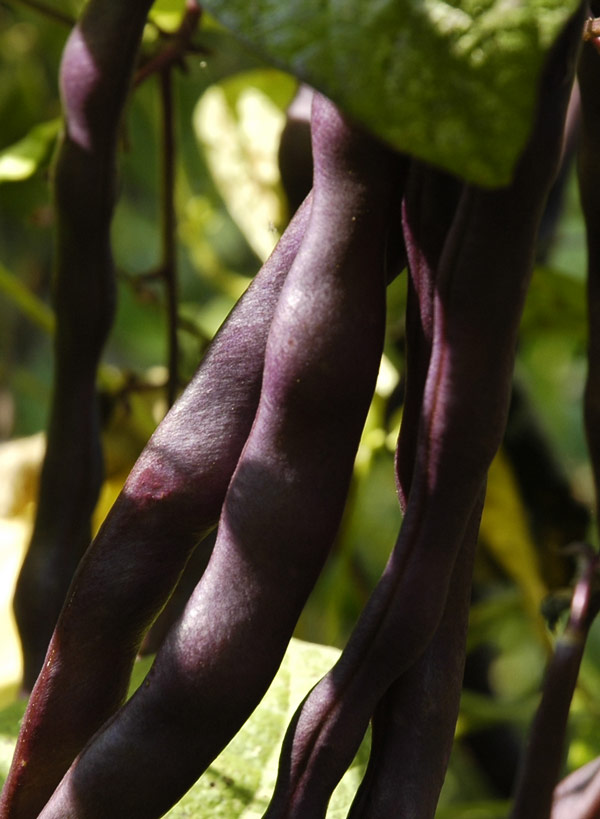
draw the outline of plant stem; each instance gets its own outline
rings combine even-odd
[[[161,274],[165,287],[166,295],[168,350],[168,374],[167,395],[168,405],[172,406],[176,398],[178,389],[178,355],[177,316],[178,290],[176,249],[175,180],[175,139],[172,70],[168,65],[159,74],[162,122],[161,169],[161,219],[162,251]]]
[[[197,28],[201,16],[202,10],[196,0],[186,0],[186,10],[179,28],[170,37],[166,46],[140,66],[135,76],[134,85],[138,86],[153,74],[162,72],[173,65],[181,65],[186,52],[197,50],[191,46],[191,39]]]

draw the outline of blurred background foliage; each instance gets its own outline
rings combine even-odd
[[[503,816],[521,745],[535,705],[553,634],[541,612],[548,595],[559,597],[572,580],[573,564],[562,550],[573,539],[597,539],[590,525],[593,495],[581,419],[581,399],[585,373],[585,254],[583,230],[573,170],[569,168],[561,214],[535,273],[523,321],[513,400],[505,444],[491,469],[477,564],[464,695],[451,767],[439,809],[440,818]],[[46,0],[50,9],[24,0],[0,0],[0,564],[2,603],[0,631],[0,686],[15,682],[19,673],[19,657],[10,614],[12,587],[30,530],[51,387],[53,314],[50,306],[53,213],[49,188],[53,153],[60,126],[58,65],[70,22],[82,4],[76,0]],[[279,142],[297,85],[291,77],[263,65],[205,15],[183,70],[176,72],[176,191],[179,293],[178,332],[182,385],[191,377],[210,339],[276,241],[291,211],[278,168]],[[161,281],[154,275],[160,254],[160,110],[157,78],[150,77],[133,93],[123,128],[119,199],[112,231],[118,278],[118,313],[101,369],[106,480],[94,521],[99,526],[144,444],[166,410],[167,315]],[[405,274],[389,287],[388,337],[378,385],[361,444],[346,514],[330,559],[297,627],[298,638],[341,647],[385,564],[401,522],[394,482],[393,456],[402,411]],[[569,770],[600,754],[600,626],[592,630],[572,711]],[[143,49],[150,55],[180,21],[181,0],[158,0],[147,28]],[[294,168],[306,167],[305,140],[298,140]]]

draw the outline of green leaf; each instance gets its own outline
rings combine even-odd
[[[572,348],[576,346],[585,348],[587,327],[586,286],[584,280],[559,271],[546,268],[537,268],[534,272],[528,294],[522,319],[520,333],[521,339],[527,343],[533,342],[543,335],[563,336],[565,346]]]
[[[189,817],[200,819],[260,819],[266,808],[275,783],[280,747],[289,722],[297,707],[313,685],[327,672],[340,654],[336,649],[292,640],[278,673],[262,702],[237,735],[187,794],[165,815],[171,819]],[[345,816],[366,765],[368,750],[364,743],[355,761],[334,793],[328,811],[328,819],[341,819]],[[0,786],[6,777],[24,707],[23,703],[15,703],[0,711]],[[141,684],[152,662],[152,658],[146,658],[135,665],[131,691]]]
[[[157,14],[168,13],[177,14],[181,17],[185,11],[185,0],[155,0],[150,13],[150,17]]]
[[[175,31],[179,25],[185,12],[185,0],[155,0],[149,15],[150,19],[159,26],[162,30],[169,31]]]
[[[265,69],[235,76],[209,88],[200,99],[194,111],[193,124],[195,134],[201,144],[215,183],[232,217],[255,253],[263,261],[269,256],[279,237],[277,226],[282,223],[284,206],[281,198],[277,154],[281,133],[285,123],[285,115],[277,100],[287,105],[293,96],[297,84],[287,75]]]
[[[253,0],[206,0],[205,7],[265,58],[319,89],[394,146],[482,185],[506,184],[531,127],[537,82],[545,54],[577,4],[576,0],[458,0],[452,3],[441,0],[344,0],[325,3],[320,0]]]
[[[63,122],[60,117],[46,122],[36,125],[22,139],[0,151],[0,183],[6,181],[20,181],[31,177],[37,170],[46,165]]]

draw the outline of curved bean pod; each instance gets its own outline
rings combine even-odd
[[[600,146],[600,108],[597,91],[600,74],[600,57],[593,42],[586,42],[582,50],[577,72],[581,97],[581,128],[578,155],[578,181],[585,222],[588,259],[588,274],[587,285],[589,334],[588,347],[588,371],[584,400],[584,412],[585,428],[596,488],[596,505],[600,504],[600,239],[598,229],[600,214],[600,160],[598,150]],[[600,15],[600,3],[591,3],[592,12]]]
[[[75,568],[91,538],[90,519],[98,497],[103,472],[97,400],[95,384],[100,355],[112,323],[115,303],[113,262],[110,245],[110,227],[116,191],[116,158],[120,124],[141,37],[151,0],[138,0],[125,4],[111,0],[95,0],[89,3],[68,39],[61,62],[60,82],[65,124],[54,172],[53,189],[56,218],[56,263],[53,282],[53,299],[56,311],[55,366],[52,402],[34,531],[17,583],[14,608],[24,653],[23,689],[29,693],[43,664],[45,653]]]
[[[403,513],[406,509],[416,460],[416,449],[423,397],[431,356],[433,337],[435,281],[445,241],[457,209],[462,186],[455,178],[413,160],[408,177],[402,209],[403,232],[407,255],[409,274],[407,286],[406,323],[406,383],[402,422],[395,460],[397,486]]]
[[[440,625],[423,655],[388,690],[375,709],[369,765],[348,816],[364,818],[390,815],[433,817],[450,754],[461,693],[473,562],[484,493],[474,512],[454,567],[446,604]],[[401,498],[405,509],[410,493],[419,420],[434,334],[434,297],[436,276],[445,241],[453,220],[461,190],[459,181],[413,162],[404,202],[404,233],[408,251],[410,276],[406,319],[407,333],[406,396],[396,462]]]
[[[471,519],[454,566],[443,616],[433,637],[422,656],[392,684],[378,704],[373,717],[371,754],[368,767],[349,814],[349,819],[375,819],[379,817],[398,816],[425,819],[434,817],[440,792],[443,784],[453,742],[462,688],[473,565],[484,493],[482,493]]]
[[[505,190],[482,190],[466,186],[441,258],[434,299],[434,332],[431,360],[424,392],[413,478],[403,527],[385,572],[337,664],[306,698],[291,725],[282,752],[279,779],[267,818],[324,817],[329,796],[356,752],[375,707],[390,685],[418,659],[432,638],[441,620],[456,558],[475,510],[490,462],[500,443],[507,413],[519,320],[533,262],[536,233],[544,203],[560,157],[564,120],[581,30],[583,9],[570,22],[552,54],[543,76],[537,121],[527,147],[516,168],[514,180]]]
[[[522,762],[510,819],[547,819],[551,814],[554,792],[564,761],[568,717],[589,630],[600,609],[600,596],[597,591],[598,574],[600,559],[591,545],[580,548],[580,576],[574,589],[568,621],[563,633],[557,641],[553,655],[546,670],[541,700],[529,733],[525,755]]]
[[[596,757],[595,759],[574,771],[559,783],[554,792],[550,819],[595,819],[600,811],[600,758]]]
[[[588,371],[584,400],[584,415],[586,435],[594,477],[597,508],[600,496],[600,241],[598,233],[598,221],[600,217],[600,164],[598,150],[600,146],[600,108],[597,91],[600,74],[600,59],[597,49],[597,39],[585,43],[581,51],[578,68],[581,122],[577,161],[580,195],[585,222],[588,259],[588,279],[587,283],[589,336],[588,345]],[[572,774],[556,788],[551,815],[557,819],[568,816],[574,819],[590,819],[598,813],[600,802],[600,778],[597,773],[598,762],[594,761],[583,769]],[[590,2],[590,11],[596,16],[600,15],[600,2]],[[523,799],[525,810],[527,805]]]
[[[591,588],[590,570],[597,567],[597,556],[588,555],[587,575],[580,579],[573,598],[573,604],[568,624],[547,670],[542,699],[532,730],[511,817],[536,816],[569,817],[584,819],[597,815],[599,806],[597,762],[573,774],[560,784],[553,795],[551,790],[559,774],[563,761],[565,735],[569,710],[590,623],[585,610],[573,613],[577,597],[579,606],[590,604]],[[597,42],[589,41],[583,45],[578,66],[578,75],[581,105],[581,127],[578,151],[578,173],[580,193],[586,228],[588,259],[588,281],[587,285],[589,334],[588,349],[588,372],[584,400],[585,427],[596,489],[596,506],[600,497],[600,244],[598,237],[600,165],[598,151],[600,144],[600,109],[597,92],[600,75],[600,58],[597,52]],[[600,14],[600,3],[592,2],[590,10],[596,15]]]
[[[323,564],[341,518],[359,439],[375,384],[382,349],[385,314],[385,244],[388,204],[394,191],[396,157],[366,135],[349,126],[329,102],[317,96],[313,108],[314,188],[310,222],[284,288],[269,332],[261,397],[255,421],[227,492],[214,551],[208,567],[180,621],[166,640],[144,685],[114,718],[100,731],[75,762],[41,815],[45,819],[68,815],[83,817],[159,817],[195,780],[254,710],[277,670],[303,604]]]
[[[259,398],[267,334],[284,281],[298,249],[310,214],[310,196],[293,219],[277,246],[211,344],[192,382],[155,432],[134,467],[122,491],[78,569],[53,636],[44,666],[31,696],[0,805],[3,817],[36,817],[69,766],[89,738],[123,702],[136,653],[144,635],[168,599],[196,543],[216,525],[231,475],[252,425]]]

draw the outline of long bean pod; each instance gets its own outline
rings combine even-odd
[[[374,714],[371,749],[368,767],[350,812],[350,817],[375,817],[393,815],[430,818],[434,815],[452,744],[462,685],[472,569],[483,496],[473,514],[454,567],[445,609],[439,627],[424,653],[411,668],[394,682],[378,704]],[[401,499],[405,509],[409,498],[420,414],[434,336],[434,297],[436,276],[445,241],[453,220],[461,189],[459,181],[413,162],[404,202],[404,231],[409,261],[409,289],[406,314],[407,340],[406,371],[406,396],[396,462]]]
[[[600,57],[593,41],[584,43],[578,66],[578,78],[581,102],[581,127],[577,161],[579,188],[586,229],[586,238],[588,259],[587,284],[588,314],[588,369],[584,399],[584,412],[585,428],[596,489],[596,508],[600,502],[600,237],[599,233],[600,213],[600,107],[597,90],[600,77]],[[600,15],[600,3],[594,2],[590,4],[592,12]]]
[[[563,779],[554,790],[552,808],[550,815],[551,819],[595,819],[600,811],[600,758],[596,757],[595,759],[576,770]]]
[[[462,187],[457,179],[413,160],[409,173],[402,208],[403,233],[407,256],[409,274],[407,283],[405,395],[403,407],[403,418],[395,458],[396,480],[402,510],[406,511],[415,465],[419,423],[422,411],[423,395],[431,358],[433,338],[435,281],[446,237],[454,219]]]
[[[541,699],[531,728],[516,790],[513,808],[509,819],[546,819],[550,816],[554,791],[564,760],[568,716],[590,627],[600,608],[600,595],[596,592],[599,563],[599,557],[590,546],[581,547],[581,574],[575,587],[571,604],[569,619],[564,632],[558,640],[546,672]]]
[[[91,538],[91,517],[99,492],[103,471],[95,381],[100,355],[112,323],[115,303],[113,262],[110,245],[110,226],[116,192],[116,157],[120,125],[143,28],[152,0],[138,0],[125,4],[108,0],[91,0],[67,40],[61,63],[60,83],[65,125],[54,171],[53,189],[56,218],[56,261],[53,282],[53,299],[56,313],[55,366],[51,410],[34,531],[18,581],[13,605],[22,643],[24,663],[23,688],[29,693],[43,664],[50,637],[76,567]]]
[[[600,181],[600,107],[597,90],[600,79],[600,58],[597,39],[592,38],[583,44],[577,70],[580,93],[580,108],[581,122],[577,159],[579,188],[585,223],[588,260],[587,296],[588,300],[588,370],[584,399],[584,416],[586,436],[594,478],[597,510],[600,497],[600,242],[598,231],[600,220],[600,198],[598,188]],[[531,805],[534,789],[538,786],[541,772],[535,757],[538,744],[543,750],[542,765],[553,768],[546,780],[554,785],[562,761],[564,734],[570,701],[576,682],[587,629],[572,629],[572,613],[565,635],[558,645],[556,654],[549,667],[541,706],[532,735],[532,746],[526,759],[525,773],[529,773],[529,780],[523,775],[514,816],[524,815]],[[552,819],[592,819],[600,809],[600,780],[597,760],[568,777],[555,789],[551,813]],[[558,748],[553,736],[554,759],[546,760],[548,749],[544,747],[548,731],[559,734]],[[549,812],[550,795],[544,787],[542,805]],[[600,2],[590,2],[590,11],[597,17],[600,13]],[[551,709],[548,727],[544,726],[542,717]]]
[[[126,693],[132,666],[143,636],[168,599],[196,543],[216,525],[229,481],[252,424],[259,398],[267,334],[284,281],[298,249],[310,214],[310,196],[290,223],[278,245],[211,344],[192,382],[155,432],[134,467],[122,491],[78,569],[54,633],[44,666],[32,693],[0,804],[7,817],[36,817],[78,752],[105,720],[121,705]]]
[[[396,156],[345,121],[330,102],[316,96],[313,111],[314,188],[310,220],[299,251],[285,283],[268,338],[261,396],[256,418],[228,490],[211,561],[181,619],[159,653],[145,684],[81,753],[41,815],[45,819],[66,815],[144,817],[159,816],[187,789],[244,722],[263,695],[279,665],[298,616],[328,552],[342,514],[359,439],[374,388],[382,349],[385,318],[385,239],[389,201],[394,192]]]
[[[483,494],[474,511],[454,567],[445,608],[439,626],[424,653],[388,690],[378,704],[373,716],[372,743],[368,767],[351,809],[348,819],[374,819],[385,816],[405,816],[414,819],[430,819],[434,816],[452,748],[462,686],[473,565]]]
[[[355,754],[375,707],[392,683],[418,659],[429,643],[440,623],[456,558],[475,510],[490,463],[501,441],[507,413],[520,314],[533,263],[536,234],[547,193],[555,175],[561,150],[564,119],[581,31],[583,9],[570,21],[553,52],[542,77],[537,120],[528,145],[519,161],[511,185],[501,190],[484,190],[466,185],[441,258],[434,299],[434,332],[431,360],[424,392],[413,476],[403,528],[382,578],[337,664],[304,701],[291,725],[282,752],[279,781],[267,817],[324,817],[330,794]]]

